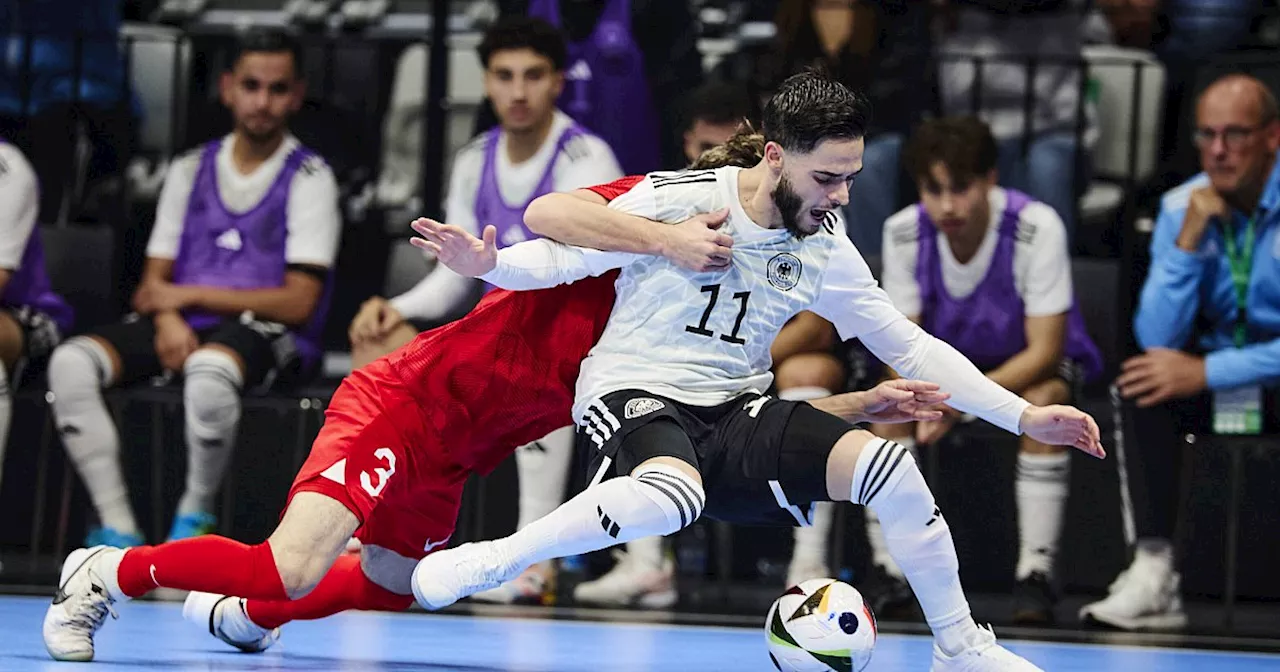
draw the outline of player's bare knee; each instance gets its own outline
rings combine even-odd
[[[1067,403],[1070,399],[1070,390],[1067,383],[1063,379],[1054,377],[1031,385],[1022,395],[1024,399],[1036,406],[1043,406]]]
[[[268,540],[283,587],[292,600],[308,594],[320,581],[346,546],[347,541],[358,527],[358,519],[341,503],[327,496],[311,492],[299,492],[291,501],[280,524]]]
[[[776,365],[775,376],[775,385],[780,390],[809,387],[835,391],[843,387],[844,371],[838,360],[829,353],[821,352],[795,354]]]
[[[846,433],[836,442],[828,456],[826,468],[826,480],[829,497],[834,501],[849,501],[855,469],[863,448],[878,437],[867,431],[855,429]]]

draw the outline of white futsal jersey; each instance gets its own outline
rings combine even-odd
[[[615,304],[604,333],[583,363],[577,383],[573,415],[581,423],[589,406],[607,393],[624,389],[639,389],[692,405],[713,406],[750,391],[762,393],[772,384],[770,347],[785,323],[798,312],[809,309],[833,322],[843,339],[860,338],[872,352],[904,375],[944,383],[947,377],[971,389],[953,392],[953,405],[1016,432],[1024,402],[993,383],[948,346],[935,340],[899,312],[876,282],[863,258],[847,237],[839,220],[832,213],[816,233],[800,239],[784,229],[765,229],[753,222],[742,208],[738,190],[740,167],[726,167],[712,170],[651,174],[609,204],[610,208],[667,223],[679,223],[694,215],[729,207],[729,215],[719,230],[733,237],[732,262],[727,270],[701,273],[684,270],[663,257],[587,250],[548,241],[530,241],[500,251],[498,269],[481,277],[503,288],[522,289],[559,284],[620,267]]]

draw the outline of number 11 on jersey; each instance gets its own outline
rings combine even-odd
[[[719,299],[721,284],[713,284],[701,287],[701,292],[709,294],[709,302],[701,317],[698,325],[686,325],[685,330],[690,333],[708,337],[715,337],[715,332],[707,328],[708,323]],[[730,333],[718,335],[721,340],[729,343],[741,345],[745,344],[745,340],[740,338],[738,334],[747,311],[750,291],[742,291],[733,293],[732,298],[740,304]]]

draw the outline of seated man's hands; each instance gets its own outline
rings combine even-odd
[[[1136,399],[1137,406],[1143,408],[1154,406],[1173,400],[1191,397],[1204,391],[1207,387],[1204,359],[1178,350],[1162,348],[1151,348],[1144,353],[1126,360],[1122,366],[1122,371],[1116,382],[1121,396],[1126,399]]]
[[[352,345],[372,341],[380,341],[384,338],[394,329],[405,322],[405,318],[401,314],[389,301],[382,297],[376,296],[365,301],[349,327],[349,338]]]

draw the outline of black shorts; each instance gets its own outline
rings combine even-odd
[[[583,424],[577,428],[577,446],[591,455],[589,476],[592,485],[606,478],[630,473],[636,466],[653,457],[676,457],[694,466],[701,472],[707,503],[703,514],[715,519],[736,524],[785,526],[808,525],[812,520],[812,503],[829,500],[826,484],[826,462],[833,447],[853,426],[804,402],[783,401],[771,396],[750,393],[713,407],[692,406],[640,390],[624,390],[608,394],[592,405]],[[634,430],[658,422],[671,424],[671,433],[641,433],[629,441]],[[654,440],[664,436],[676,440]]]
[[[9,306],[1,309],[13,318],[22,332],[23,340],[23,350],[14,370],[10,385],[16,388],[25,377],[35,374],[41,369],[54,348],[61,342],[63,335],[58,325],[50,315],[29,306]]]
[[[298,382],[305,374],[291,333],[283,324],[250,319],[228,318],[213,328],[197,331],[197,337],[202,345],[220,344],[237,353],[245,363],[244,388],[285,386]],[[156,330],[152,319],[132,314],[119,323],[93,329],[87,334],[108,341],[120,356],[123,368],[118,383],[126,384],[161,376],[164,372],[155,349]]]

